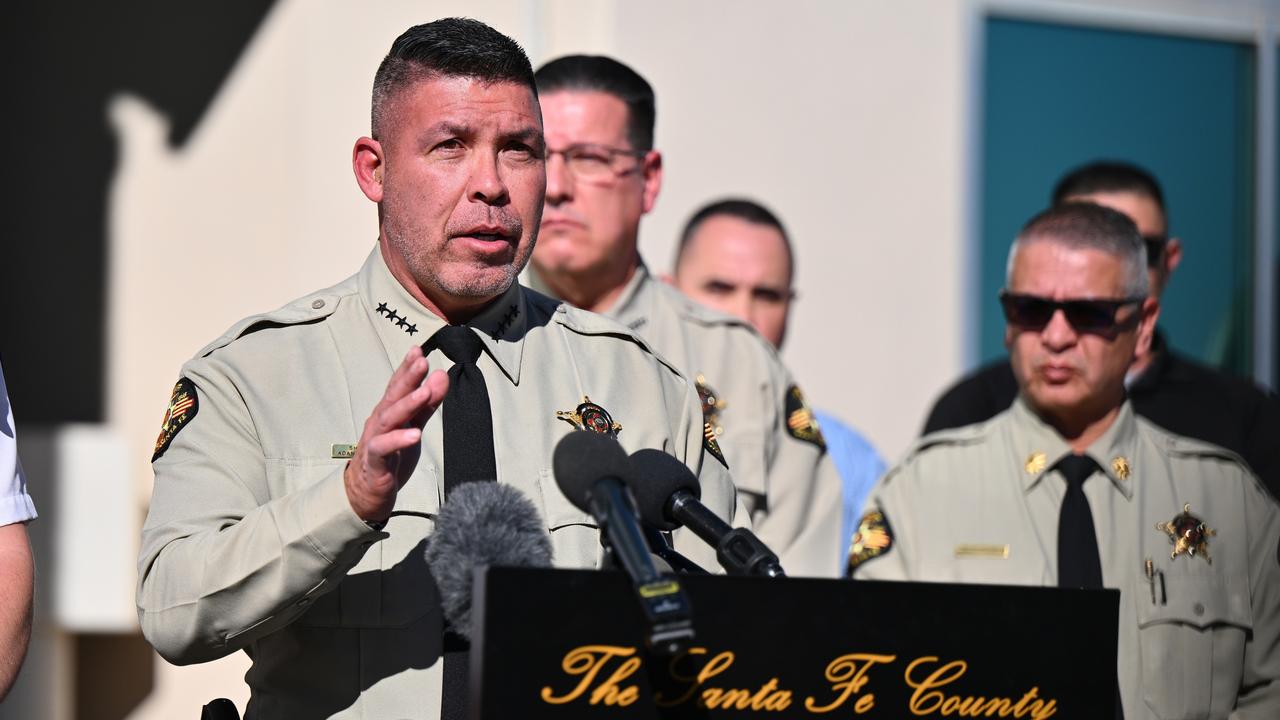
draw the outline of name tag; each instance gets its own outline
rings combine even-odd
[[[956,546],[954,551],[955,557],[981,557],[1005,559],[1009,558],[1009,552],[1010,546],[1007,544],[1000,545],[990,544],[962,544]]]
[[[332,451],[332,458],[338,459],[347,458],[352,458],[356,451],[358,445],[352,444],[333,444],[331,449]]]

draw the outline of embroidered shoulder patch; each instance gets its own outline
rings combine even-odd
[[[166,451],[177,434],[196,414],[198,410],[198,398],[196,389],[193,383],[184,377],[180,379],[174,387],[170,402],[166,410],[159,435],[156,440],[154,452],[151,462],[155,462]]]
[[[704,447],[705,451],[713,456],[727,469],[728,465],[718,444],[715,430],[709,422],[704,422]]]
[[[816,417],[805,401],[804,397],[798,386],[793,385],[786,391],[785,402],[786,421],[788,432],[796,439],[812,443],[825,452],[826,445],[817,421]]]
[[[874,510],[866,513],[862,518],[858,527],[851,540],[848,552],[847,575],[852,575],[856,568],[866,561],[887,553],[892,548],[893,539],[888,520],[880,510]]]

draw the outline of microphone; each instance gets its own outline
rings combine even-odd
[[[662,576],[655,567],[636,513],[634,502],[623,480],[629,473],[629,463],[625,451],[612,437],[588,431],[573,431],[559,441],[553,453],[553,470],[560,490],[575,506],[593,516],[609,549],[631,579],[648,625],[646,644],[657,652],[673,655],[687,647],[694,639],[689,602],[676,578]]]
[[[744,528],[733,528],[700,502],[700,486],[696,477],[683,463],[671,455],[655,449],[641,449],[630,456],[632,479],[629,485],[633,492],[640,515],[645,522],[661,530],[672,530],[683,525],[717,550],[717,559],[729,575],[761,575],[771,577],[784,577],[785,573],[779,563],[778,558],[754,533]]]
[[[534,505],[518,488],[496,482],[467,482],[455,488],[437,514],[434,532],[428,540],[425,556],[441,596],[442,610],[454,633],[469,641],[472,628],[471,622],[473,574],[479,567],[494,565],[548,568],[552,566],[552,550],[547,528]]]

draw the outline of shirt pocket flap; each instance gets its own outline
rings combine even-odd
[[[542,509],[548,528],[553,531],[571,525],[582,525],[596,528],[596,522],[590,514],[576,507],[560,490],[552,471],[548,469],[539,470],[539,482],[542,505]]]
[[[1225,624],[1251,630],[1253,624],[1247,579],[1241,576],[1181,575],[1166,573],[1162,581],[1158,574],[1155,580],[1155,594],[1157,602],[1152,604],[1150,591],[1145,580],[1140,581],[1134,593],[1139,629],[1162,623],[1173,623],[1203,628]]]

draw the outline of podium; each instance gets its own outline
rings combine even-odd
[[[643,618],[627,578],[622,573],[494,567],[476,575],[470,680],[472,717],[487,720],[519,718],[867,718],[871,719],[988,717],[1090,719],[1115,717],[1118,591],[923,583],[695,576],[680,577],[692,604],[696,640],[688,650],[671,658],[647,654],[643,644]]]

